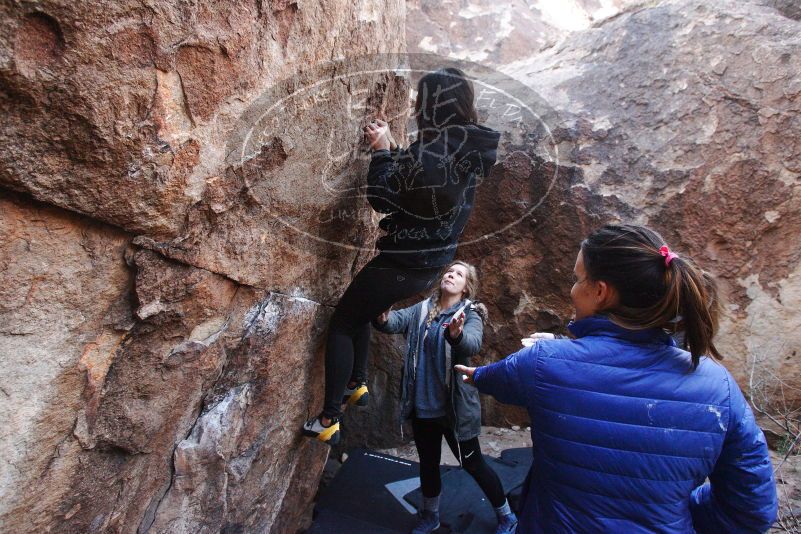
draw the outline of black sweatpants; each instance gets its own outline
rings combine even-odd
[[[354,278],[337,305],[329,323],[325,360],[325,402],[322,414],[329,418],[339,417],[345,388],[349,381],[366,382],[367,360],[372,320],[397,302],[420,293],[430,287],[437,277],[442,267],[415,269],[401,266],[380,254],[368,263]]]
[[[485,494],[494,508],[502,506],[506,500],[502,485],[498,476],[486,462],[481,452],[478,437],[458,442],[458,449],[456,438],[452,429],[445,427],[441,419],[424,419],[412,418],[412,425],[416,447],[419,455],[421,488],[424,497],[431,498],[440,495],[441,491],[440,465],[441,457],[441,443],[444,436],[455,457],[460,458],[463,467],[474,479]]]

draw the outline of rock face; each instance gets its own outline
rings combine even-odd
[[[297,428],[322,402],[322,340],[331,306],[358,267],[368,259],[374,236],[372,216],[363,197],[339,193],[362,183],[367,165],[360,151],[360,124],[377,110],[390,115],[407,106],[408,82],[392,73],[375,73],[339,82],[346,56],[402,52],[404,5],[400,2],[171,2],[5,3],[0,6],[0,102],[5,113],[0,130],[0,325],[1,381],[0,529],[10,532],[239,532],[292,531],[302,526],[328,451],[326,446],[300,438]],[[317,76],[332,81],[312,99],[300,90]],[[285,103],[269,116],[265,95]],[[239,147],[239,133],[250,126],[259,130]],[[302,219],[307,235],[287,223]],[[260,125],[253,116],[281,119]],[[330,214],[342,212],[350,217],[336,222]]]
[[[494,2],[486,0],[408,0],[407,5],[407,41],[410,52],[432,53],[448,57],[468,60],[495,66],[503,65],[516,60],[526,59],[557,42],[570,32],[584,30],[597,23],[618,14],[628,7],[643,3],[643,0],[570,0],[555,2],[544,0],[514,0],[510,2]]]
[[[478,190],[476,207],[463,241],[457,256],[477,264],[482,275],[481,295],[491,312],[480,362],[492,362],[520,349],[520,338],[536,331],[562,331],[572,313],[569,297],[572,269],[581,239],[606,222],[635,222],[656,228],[680,254],[687,254],[719,278],[728,308],[716,343],[745,393],[753,381],[757,398],[779,399],[782,381],[788,404],[800,402],[801,375],[797,355],[801,347],[799,304],[801,293],[800,249],[795,245],[801,235],[801,55],[801,26],[789,2],[706,2],[682,0],[630,7],[614,17],[564,36],[554,45],[527,58],[501,65],[500,69],[532,87],[554,111],[547,119],[553,137],[521,142],[504,141],[500,164]],[[520,410],[484,398],[484,423],[494,425],[526,424],[527,416]],[[387,361],[375,364],[382,383],[386,370],[398,365],[402,340],[377,334],[373,354],[387,354]],[[386,405],[354,417],[357,421],[396,421],[396,405]],[[550,142],[558,148],[558,158],[531,157]],[[391,446],[387,434],[370,436],[381,445]],[[503,57],[503,46],[491,47],[488,57]],[[414,26],[420,14],[410,9],[407,25]],[[505,232],[495,232],[529,213]],[[458,44],[470,48],[476,42],[466,38]],[[768,419],[763,419],[766,430],[776,430]],[[455,44],[450,53],[458,57],[461,50]],[[410,29],[410,46],[417,41]],[[423,11],[435,9],[424,2]]]
[[[499,281],[496,292],[513,287],[516,313],[509,314],[512,301],[494,314],[519,327],[514,337],[552,324],[551,312],[566,317],[570,270],[581,238],[604,221],[632,221],[654,227],[679,251],[719,277],[728,305],[718,342],[729,368],[746,392],[754,363],[757,374],[779,377],[798,389],[801,373],[795,356],[800,347],[798,303],[801,293],[798,248],[793,245],[801,234],[801,168],[799,164],[801,129],[801,24],[770,7],[754,3],[677,1],[632,10],[570,37],[531,59],[508,65],[503,69],[535,89],[561,116],[557,134],[565,143],[560,160],[565,169],[527,232],[511,235],[480,255],[483,272],[503,272],[502,265],[515,265]],[[492,347],[498,356],[515,348],[511,332],[506,330],[504,344]],[[479,258],[479,251],[464,250],[464,256]],[[791,402],[801,400],[796,389]],[[480,217],[472,231],[480,231]]]

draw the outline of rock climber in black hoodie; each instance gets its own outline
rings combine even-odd
[[[396,145],[386,122],[375,119],[363,129],[373,152],[367,179],[367,200],[376,211],[387,214],[378,225],[386,233],[376,242],[379,253],[355,277],[338,303],[329,323],[325,362],[325,398],[322,412],[303,424],[303,434],[334,445],[340,440],[339,421],[344,403],[362,406],[367,404],[366,370],[371,321],[397,302],[428,289],[437,278],[440,270],[454,258],[457,245],[473,206],[475,189],[495,163],[500,133],[478,124],[472,84],[460,69],[446,68],[423,75],[418,83],[414,112],[418,128],[417,140],[404,150]]]

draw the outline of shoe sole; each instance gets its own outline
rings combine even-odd
[[[340,436],[339,423],[335,423],[335,424],[319,433],[304,429],[302,431],[303,435],[308,437],[315,438],[320,441],[329,445],[337,445],[340,440]]]
[[[363,407],[368,405],[369,399],[369,393],[367,387],[363,385],[354,392],[353,394],[344,396],[342,403],[351,406],[356,406]]]

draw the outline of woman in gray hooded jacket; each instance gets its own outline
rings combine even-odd
[[[414,534],[428,533],[440,527],[439,514],[441,443],[443,436],[463,467],[477,482],[495,509],[499,521],[497,533],[512,533],[518,522],[509,508],[499,477],[483,459],[478,440],[481,423],[481,411],[478,393],[475,387],[457,379],[453,365],[469,365],[470,358],[480,350],[486,309],[483,305],[474,303],[478,283],[476,269],[466,262],[456,261],[448,265],[433,295],[424,301],[398,311],[387,311],[374,321],[374,326],[386,334],[404,333],[408,343],[401,385],[401,420],[411,419],[415,442],[420,461],[420,475],[424,506]]]

